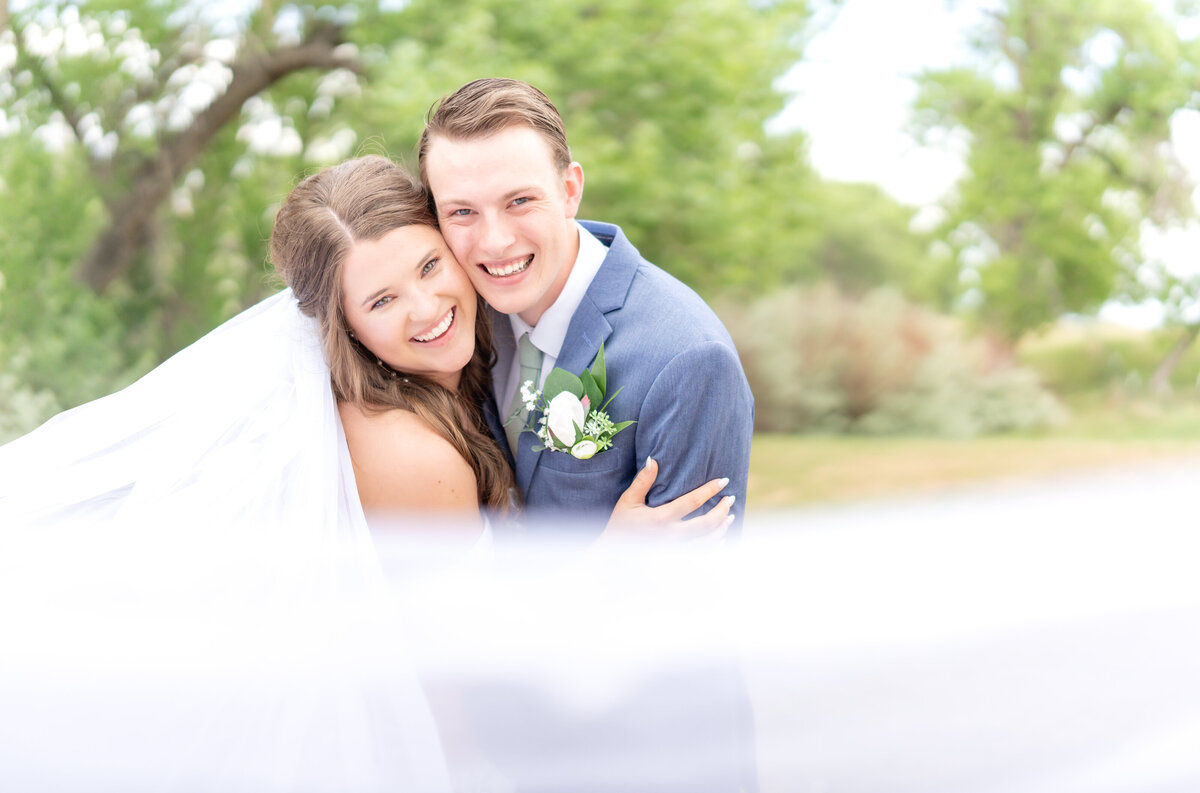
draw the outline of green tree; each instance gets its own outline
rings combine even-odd
[[[474,76],[503,74],[527,79],[548,91],[563,110],[578,157],[589,171],[584,215],[622,223],[646,254],[704,290],[775,283],[814,251],[813,214],[803,203],[814,184],[798,135],[768,139],[762,125],[787,101],[772,84],[799,56],[817,4],[832,8],[837,1],[670,0],[657,4],[555,0],[531,7],[508,0],[320,3],[262,2],[231,18],[200,2],[50,0],[14,6],[0,37],[0,274],[0,373],[26,389],[29,404],[76,404],[123,383],[272,289],[265,257],[273,210],[299,175],[354,154],[377,151],[403,158],[412,152],[425,110],[436,99]]]
[[[1143,220],[1164,223],[1191,215],[1190,191],[1169,144],[1171,115],[1195,101],[1197,44],[1180,37],[1176,18],[1148,0],[1009,0],[988,16],[971,41],[974,64],[920,75],[916,129],[924,140],[954,136],[967,142],[967,173],[945,205],[946,219],[939,233],[960,276],[960,299],[990,325],[1012,338],[1068,312],[1091,312],[1108,299],[1135,288],[1137,269],[1144,261],[1139,242]]]
[[[930,238],[928,232],[913,230],[914,209],[896,201],[872,184],[827,182],[817,185],[815,194],[817,242],[815,260],[820,277],[830,281],[844,294],[859,295],[886,284],[899,290],[911,299],[935,305],[943,301],[946,284],[953,282],[937,259],[929,255]]]
[[[1,203],[0,389],[48,411],[87,400],[123,384],[264,293],[263,250],[269,219],[263,213],[290,185],[298,166],[286,160],[286,136],[253,136],[258,116],[270,116],[280,132],[296,127],[287,112],[304,117],[313,101],[291,102],[292,97],[320,94],[319,78],[304,73],[360,68],[353,54],[343,49],[339,21],[298,5],[292,20],[278,18],[266,3],[235,25],[206,14],[204,6],[98,0],[86,3],[54,2],[16,7],[0,35]],[[286,104],[287,111],[275,112],[272,101]]]

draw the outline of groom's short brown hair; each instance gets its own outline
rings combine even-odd
[[[485,78],[470,82],[440,100],[428,111],[418,150],[419,173],[422,182],[428,184],[426,169],[426,155],[434,137],[439,136],[458,141],[464,141],[487,137],[510,127],[525,126],[536,130],[549,145],[554,163],[561,170],[567,168],[572,160],[561,115],[548,97],[538,89],[525,82],[504,78]]]

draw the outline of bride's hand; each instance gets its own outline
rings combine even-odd
[[[658,471],[658,462],[648,457],[647,463],[637,475],[629,487],[618,500],[601,539],[650,533],[654,536],[665,536],[680,539],[719,539],[735,519],[730,510],[736,498],[731,495],[725,497],[706,513],[689,520],[683,520],[684,516],[698,509],[727,485],[729,479],[715,479],[656,508],[646,505],[646,497],[656,479]]]

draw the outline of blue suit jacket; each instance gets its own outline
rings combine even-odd
[[[532,433],[521,433],[515,461],[516,482],[525,500],[527,517],[537,520],[563,513],[607,519],[616,501],[650,455],[659,463],[659,474],[647,502],[656,507],[718,476],[731,479],[722,495],[735,494],[736,526],[744,511],[753,423],[753,398],[731,338],[719,319],[692,289],[644,259],[616,225],[584,221],[583,225],[610,250],[574,315],[556,365],[577,374],[590,365],[604,342],[608,397],[617,394],[607,409],[612,421],[637,421],[615,437],[613,447],[585,461],[563,453],[530,451],[538,441]],[[507,372],[516,350],[508,317],[493,312],[493,328],[498,357],[497,372]],[[493,403],[487,410],[491,430],[503,448],[509,449]]]
[[[614,438],[614,447],[584,461],[559,452],[531,452],[537,441],[532,433],[521,433],[514,471],[527,506],[522,523],[528,528],[553,530],[568,526],[600,531],[617,500],[650,455],[659,462],[659,476],[647,499],[654,507],[719,476],[731,479],[723,495],[736,494],[737,527],[744,510],[753,422],[753,399],[732,340],[714,313],[690,288],[645,260],[615,225],[583,221],[583,225],[610,250],[574,315],[556,365],[575,374],[590,366],[602,342],[605,348],[608,396],[618,392],[607,409],[613,421],[637,420]],[[672,780],[644,781],[639,790],[733,793],[756,792],[752,711],[740,670],[731,658],[696,669],[681,669],[648,684],[628,706],[583,722],[557,713],[534,692],[496,691],[506,714],[532,713],[537,717],[521,722],[550,725],[545,738],[549,753],[562,759],[584,750],[586,758],[630,758],[636,745],[665,757],[687,757],[699,747],[721,747],[720,760],[698,775],[682,768]],[[508,373],[516,348],[507,316],[492,312],[498,371]],[[503,449],[509,449],[493,400],[485,409],[493,433]],[[599,781],[579,788],[579,793],[629,789]],[[514,779],[538,778],[536,772],[504,765]],[[495,755],[504,766],[503,735],[493,736]],[[517,784],[522,793],[542,787]],[[471,702],[490,700],[472,691]]]

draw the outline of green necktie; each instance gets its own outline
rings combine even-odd
[[[520,338],[518,345],[519,375],[516,387],[508,413],[509,418],[504,424],[510,448],[515,458],[518,447],[517,443],[519,434],[524,428],[528,417],[528,413],[521,397],[521,387],[527,381],[532,381],[534,390],[539,389],[540,372],[544,353],[533,344],[530,338],[530,333],[524,333]]]

